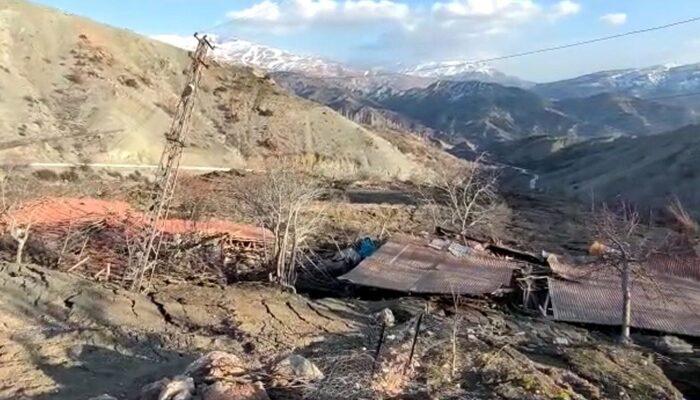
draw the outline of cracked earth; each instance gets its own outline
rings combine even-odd
[[[33,266],[7,265],[0,265],[0,357],[0,399],[85,399],[105,393],[129,399],[144,385],[172,372],[180,371],[199,354],[215,349],[224,349],[246,355],[253,365],[284,353],[288,353],[325,340],[330,336],[358,332],[366,318],[364,309],[333,300],[314,301],[256,284],[247,284],[230,287],[178,285],[166,285],[156,294],[138,295],[116,287],[88,282],[74,276]]]

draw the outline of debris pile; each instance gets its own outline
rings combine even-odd
[[[597,266],[594,261],[587,264],[560,261],[557,256],[543,252],[541,257],[505,247],[487,243],[461,235],[461,242],[440,237],[429,239],[402,237],[393,238],[339,279],[360,285],[415,294],[428,294],[490,296],[519,291],[524,307],[539,311],[545,317],[550,316],[559,321],[587,323],[613,326],[621,324],[622,304],[621,277],[619,273]],[[700,308],[700,259],[695,256],[679,256],[657,255],[645,261],[641,267],[647,276],[635,276],[632,280],[632,296],[634,300],[631,327],[691,336],[700,336],[700,322],[695,311]]]
[[[128,275],[140,251],[141,237],[148,222],[143,214],[134,209],[126,202],[85,198],[47,198],[27,203],[0,219],[0,231],[5,231],[12,226],[22,226],[30,232],[27,250],[31,258],[42,264],[63,270],[79,272],[94,278],[112,280],[129,280]],[[237,270],[230,271],[229,266],[253,266],[261,257],[261,247],[273,235],[262,228],[220,220],[207,220],[197,221],[177,219],[162,220],[159,227],[163,236],[162,259],[167,260],[169,266],[181,265],[187,268],[182,273],[195,275],[200,278],[235,279]]]
[[[510,286],[514,271],[520,267],[518,263],[508,259],[492,255],[480,247],[463,245],[449,240],[437,239],[427,242],[422,239],[399,237],[387,242],[357,267],[340,278],[356,284],[412,293],[474,295],[497,294],[504,291]]]
[[[183,375],[179,375],[172,378],[164,378],[143,387],[139,400],[190,400],[196,398],[204,400],[225,400],[229,399],[252,400],[269,400],[263,384],[252,375],[241,360],[235,355],[219,351],[214,351],[198,359],[187,368]]]
[[[646,276],[632,275],[631,295],[634,300],[631,317],[631,326],[639,328],[692,336],[700,336],[700,320],[697,316],[697,311],[700,307],[700,259],[693,257],[676,258],[667,256],[658,256],[645,261],[643,267]],[[577,266],[552,260],[550,264],[554,275],[548,278],[548,295],[542,308],[543,314],[550,316],[559,321],[590,323],[601,325],[619,325],[622,307],[621,276],[619,272],[607,270],[596,265]]]

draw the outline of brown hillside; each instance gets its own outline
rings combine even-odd
[[[81,18],[19,0],[4,0],[0,6],[0,158],[5,163],[48,162],[157,163],[163,136],[185,80],[184,70],[190,61],[186,52],[127,31],[112,28]],[[385,139],[344,118],[328,108],[290,95],[249,69],[213,63],[205,72],[184,163],[190,165],[223,166],[255,166],[268,157],[287,157],[308,164],[329,175],[362,174],[405,177],[421,173],[421,166]],[[46,141],[46,139],[62,136],[63,140]],[[117,133],[108,133],[115,129],[124,129]]]

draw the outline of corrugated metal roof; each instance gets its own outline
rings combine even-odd
[[[480,295],[492,293],[503,287],[510,286],[513,270],[519,267],[517,263],[503,259],[481,255],[468,255],[460,257],[429,247],[426,242],[404,238],[388,242],[354,269],[340,278],[361,285],[414,293],[437,294],[459,294]]]
[[[696,279],[700,265],[697,259],[656,258],[648,263],[646,267],[648,278],[634,277],[631,285],[632,303],[632,327],[693,336],[700,336],[700,281]],[[591,323],[603,325],[620,325],[622,316],[622,297],[621,280],[618,273],[610,273],[578,274],[578,278],[570,279],[577,276],[571,273],[578,268],[561,266],[560,272],[565,271],[568,279],[550,278],[549,283],[550,296],[555,320],[573,322]]]

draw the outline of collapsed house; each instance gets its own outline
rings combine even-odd
[[[523,305],[531,309],[540,311],[543,316],[557,321],[615,326],[621,323],[623,305],[620,275],[588,264],[576,266],[572,263],[561,262],[554,255],[544,258],[520,251],[473,240],[457,242],[443,239],[426,239],[399,237],[389,241],[339,279],[359,285],[414,294],[430,294],[482,296],[492,296],[513,292],[521,292]],[[632,327],[636,328],[690,336],[700,336],[700,260],[696,258],[673,258],[660,256],[648,261],[644,267],[645,275],[632,278]]]
[[[632,303],[631,326],[635,328],[692,336],[700,336],[700,260],[696,258],[677,258],[665,256],[657,256],[645,262],[642,268],[644,275],[633,274],[631,278],[631,293]],[[621,275],[617,272],[591,266],[575,266],[560,262],[555,258],[551,258],[549,263],[552,269],[552,276],[547,277],[547,293],[544,303],[540,309],[544,315],[558,321],[584,323],[613,326],[620,325],[623,307]]]
[[[389,241],[347,274],[339,278],[354,284],[410,293],[427,294],[492,295],[509,289],[515,271],[519,269],[519,263],[503,258],[496,258],[474,248],[446,240],[436,239],[429,243],[425,240],[404,237]]]
[[[91,277],[125,280],[137,260],[142,238],[148,223],[146,216],[133,208],[127,202],[86,198],[45,198],[23,204],[15,210],[0,218],[0,233],[19,227],[30,231],[27,253],[34,261],[63,270],[79,272]],[[163,245],[160,250],[163,260],[171,266],[184,265],[187,273],[197,274],[204,277],[208,275],[224,275],[226,267],[250,264],[262,257],[262,246],[272,237],[272,233],[262,228],[223,220],[200,220],[166,219],[159,222],[158,228],[162,236]]]

